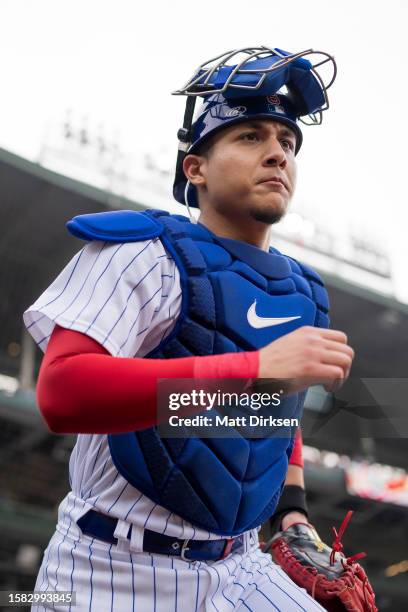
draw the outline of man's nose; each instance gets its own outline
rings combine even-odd
[[[268,141],[268,146],[264,160],[264,165],[273,167],[276,166],[285,167],[287,161],[286,154],[281,145],[278,139],[274,137]]]

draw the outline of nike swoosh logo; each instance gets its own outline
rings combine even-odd
[[[247,314],[247,319],[250,326],[254,328],[259,329],[267,327],[280,325],[297,319],[301,318],[301,316],[284,317],[259,317],[256,313],[256,299],[253,303],[249,308]]]

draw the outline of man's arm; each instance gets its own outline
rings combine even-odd
[[[50,430],[56,433],[119,433],[144,429],[157,424],[156,394],[158,378],[235,378],[256,377],[258,368],[258,355],[257,351],[209,356],[189,357],[169,359],[121,358],[111,356],[104,347],[91,338],[79,332],[56,326],[50,340],[41,366],[37,388],[37,399],[42,414]],[[184,416],[197,413],[197,406],[181,407],[179,414]]]
[[[270,518],[266,537],[269,537],[278,531],[285,529],[295,523],[308,523],[307,507],[305,494],[304,471],[303,457],[302,448],[303,448],[301,431],[298,427],[293,448],[282,494],[274,513]]]
[[[289,486],[299,488],[304,492],[305,487],[304,480],[304,470],[303,466],[293,464],[289,464],[287,475],[285,482],[285,488]],[[306,514],[298,510],[292,510],[285,514],[281,520],[281,527],[284,531],[286,529],[295,523],[308,523],[308,519]]]

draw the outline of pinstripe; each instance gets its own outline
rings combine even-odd
[[[283,590],[276,582],[271,579],[267,571],[266,570],[265,575],[273,585],[277,587],[280,591],[295,603],[303,612],[307,612],[307,610],[286,591]],[[293,583],[292,588],[293,589],[298,590],[300,589],[296,589],[296,587]]]
[[[227,563],[230,561],[235,564],[234,570],[233,571],[235,572],[237,568],[239,563],[238,561],[232,558],[231,559],[227,559],[227,560],[224,564],[227,568],[228,569]],[[242,561],[243,559],[243,555],[240,555],[241,559]]]
[[[48,546],[47,556],[47,560],[46,564],[43,569],[43,580],[42,582],[39,590],[42,590],[42,588],[45,583],[45,575],[47,575],[47,579],[48,581],[48,565],[50,561],[51,543]],[[49,583],[47,582],[47,586],[45,590],[47,590],[49,586]],[[43,606],[44,608],[45,611],[45,606]]]
[[[71,592],[75,591],[74,590],[73,585],[74,584],[73,577],[75,565],[75,562],[73,552],[74,552],[76,547],[77,541],[74,541],[74,545],[70,552],[71,552],[72,562],[72,569],[70,578],[71,584]],[[71,601],[69,607],[69,612],[71,612]]]
[[[41,314],[39,318],[34,321],[32,321],[28,326],[27,324],[26,328],[28,332],[33,326],[38,324],[41,320],[45,318],[46,316],[45,314]]]
[[[66,514],[69,517],[70,523],[68,527],[66,528],[66,532],[63,536],[63,541],[61,542],[64,542],[67,535],[72,524],[72,521],[70,513],[74,510],[75,506],[76,500],[74,497],[72,501],[72,506],[68,512],[68,505],[67,503]],[[71,501],[71,500],[72,499],[68,500]]]
[[[241,565],[243,564],[239,564],[240,568],[246,573],[251,575],[254,576],[254,573],[251,571],[246,569]]]
[[[57,317],[59,317],[63,315],[72,305],[78,297],[82,291],[87,281],[97,262],[102,251],[106,245],[108,243],[104,242],[101,247],[86,276],[80,288],[69,304],[66,306],[64,310],[58,313]]]
[[[108,509],[108,514],[117,502],[125,490],[129,485],[129,484],[130,483],[126,482],[122,489],[114,501]]]
[[[103,466],[101,474],[99,478],[101,479],[104,473],[106,467],[108,463],[108,459],[107,457]],[[93,496],[91,495],[96,483],[91,487],[91,489],[86,497],[84,497],[84,500],[88,499]]]
[[[252,612],[252,609],[250,608],[249,607],[246,603],[242,598],[239,598],[239,602],[240,600],[246,608]]]
[[[89,561],[91,569],[90,578],[90,595],[89,608],[89,612],[91,612],[93,595],[93,565],[91,560],[92,554],[92,545],[94,541],[93,537],[89,545],[89,549],[90,553],[89,556]]]
[[[173,283],[171,284],[171,288],[170,288],[168,293],[170,294],[170,293],[174,286],[175,282],[175,270],[176,270],[174,262],[173,263],[173,275],[172,273]],[[171,313],[170,315],[171,307],[171,303],[170,301],[168,312],[168,318],[170,322],[171,320]],[[168,329],[165,329],[163,332],[162,337],[161,335],[160,343],[162,342],[165,336]]]
[[[244,590],[245,590],[245,587],[240,583],[236,581],[233,581],[232,584],[235,584],[239,586]]]
[[[175,572],[175,612],[177,612],[178,600],[178,574],[176,569],[174,570]],[[172,561],[173,563],[173,560]]]
[[[284,570],[277,566],[276,570],[283,580],[285,582],[291,586],[293,588],[291,589],[296,588],[296,585],[290,580],[288,576],[284,571]],[[310,600],[310,599],[309,595],[305,593],[302,589],[299,589],[299,593],[298,594],[302,596],[309,604]]]
[[[43,568],[43,579],[41,584],[38,590],[42,590],[42,588],[45,582],[45,575],[47,571],[47,577],[48,575],[48,567],[50,555],[51,545],[51,541],[48,546],[47,557],[47,561]],[[68,528],[67,531],[63,538],[62,542],[64,542],[67,534],[68,532]],[[75,500],[74,498],[74,502],[72,510],[75,506]],[[58,572],[58,567],[57,570]]]
[[[154,612],[156,612],[156,600],[157,596],[156,589],[156,569],[153,565],[153,596],[154,608]],[[152,560],[153,562],[153,559]]]
[[[235,608],[235,605],[233,601],[228,598],[225,594],[225,592],[224,592],[228,585],[227,584],[225,588],[221,590],[221,593],[226,600],[232,605],[233,609]]]
[[[110,587],[111,585],[111,612],[113,611],[114,592],[113,579],[113,572],[112,559],[111,550],[113,545],[111,544],[108,551],[110,568],[111,574]]]
[[[122,318],[126,311],[129,305],[129,302],[135,290],[150,274],[159,264],[157,261],[146,273],[138,282],[132,289],[127,298],[125,306],[121,312],[119,316],[105,337],[103,341],[104,342],[107,340],[116,326]],[[140,313],[156,294],[162,289],[162,284],[155,292],[151,298],[140,308],[137,316],[129,332],[129,336],[137,321]]]
[[[261,591],[260,590],[255,582],[249,582],[248,585],[250,586],[254,586],[256,591],[260,593],[263,597],[267,599],[268,601],[274,608],[276,610],[279,612],[285,612],[287,611],[282,611],[265,595],[266,594]],[[238,598],[246,605],[247,605],[242,598]],[[233,582],[235,583],[233,584],[239,584],[245,591],[245,589],[241,584]],[[250,596],[246,599],[249,600],[251,596]]]
[[[55,591],[58,591],[58,572],[60,565],[60,547],[63,541],[62,539],[59,543],[57,550],[57,559],[58,561],[55,574],[56,582]]]
[[[265,573],[261,574],[267,577],[269,581],[290,599],[302,610],[305,612],[307,612],[305,608],[297,601],[287,592],[282,589],[279,584],[272,580],[268,573],[268,566],[265,567],[261,569],[265,569]],[[290,582],[288,579],[284,578],[287,583],[291,586],[292,590],[299,591],[299,594],[305,595],[301,590],[297,588],[295,584]],[[249,570],[247,570],[240,564],[241,569],[246,573],[254,576],[254,573]],[[257,590],[263,594],[266,598],[266,595],[256,586]],[[308,596],[305,597],[309,600]]]
[[[69,284],[78,264],[86,248],[85,246],[77,255],[77,259],[73,268],[67,280],[65,285],[60,293],[54,298],[45,304],[40,306],[40,308],[46,308],[62,296],[64,293]],[[28,331],[34,324],[38,323],[39,319],[28,326],[27,329]]]
[[[111,483],[110,487],[112,487],[112,486],[118,478],[119,476],[119,472],[116,471],[116,473],[112,482]],[[101,496],[102,494],[102,492],[96,497],[95,501],[95,505]]]
[[[125,519],[127,519],[130,513],[139,501],[143,496],[143,495],[141,492],[138,498],[131,507],[128,511],[126,515],[125,514]]]
[[[197,572],[197,584],[196,595],[196,599],[195,612],[197,612],[198,608],[198,603],[199,591],[200,577],[198,569]]]
[[[218,583],[216,588],[215,591],[211,597],[211,602],[214,608],[219,612],[219,611],[213,600],[214,597],[218,591],[220,584],[220,576],[218,572],[214,566],[211,568],[216,572],[218,580]]]
[[[146,528],[147,523],[153,511],[157,506],[157,504],[155,503],[148,514],[148,515],[144,523],[144,528]]]
[[[163,531],[162,532],[164,535],[166,530],[167,529],[168,523],[168,522],[170,518],[173,513],[172,514],[171,510],[166,520],[166,523]]]
[[[142,329],[142,330],[138,332],[137,337],[141,335],[143,333],[149,329],[149,326],[146,326],[146,327]],[[137,354],[133,355],[136,356],[136,355]]]
[[[114,294],[119,283],[124,274],[128,269],[134,262],[144,251],[152,243],[151,241],[136,255],[132,259],[127,265],[121,272],[115,283],[111,292],[107,298],[102,306],[96,314],[94,318],[88,327],[85,331],[85,333],[92,327],[99,316]]]
[[[253,555],[254,554],[250,553],[248,555],[252,563],[256,563],[258,564],[260,569],[263,569],[263,567],[260,562],[256,559],[253,559]],[[266,564],[269,565],[269,564],[270,563]],[[259,571],[258,569],[257,571]]]
[[[228,563],[224,563],[224,567],[225,567],[229,575],[230,576],[231,576],[231,572],[227,564]]]
[[[120,244],[113,253],[109,259],[105,267],[95,281],[90,295],[87,302],[73,319],[73,320],[69,327],[72,328],[73,325],[91,301],[94,294],[96,288],[99,282],[107,270],[116,254],[123,248],[124,244]]]
[[[281,612],[280,608],[277,607],[272,601],[269,597],[267,597],[265,593],[259,589],[259,587],[255,584],[257,583],[253,583],[255,587],[256,591],[257,591],[265,598],[266,598],[269,603],[279,612]]]
[[[96,463],[98,459],[99,455],[102,445],[102,438],[101,440],[98,449],[96,453],[95,459],[90,473],[92,475],[94,472]],[[83,499],[86,499],[90,497],[89,493],[92,491],[92,486],[89,492],[88,491],[88,496],[85,496],[84,492],[83,495],[81,492],[81,497],[82,495]]]
[[[125,340],[120,347],[120,351],[125,346],[139,318],[140,314],[143,310],[154,298],[157,294],[162,288],[162,284],[155,292],[141,307],[133,323],[130,328],[127,336]],[[113,328],[111,330],[105,339],[106,340],[108,339]],[[150,272],[156,267],[157,263],[153,267],[149,272]],[[120,319],[123,315],[126,309],[121,313]],[[116,322],[114,327],[115,327],[119,320],[119,318],[117,322]]]
[[[41,590],[45,582],[45,577],[46,569],[49,558],[50,551],[49,548],[50,545],[48,545],[47,556],[47,561],[44,565],[44,562],[45,558],[43,561],[43,571],[42,580],[41,584],[39,588]]]
[[[134,567],[132,555],[130,552],[131,571],[132,573],[132,612],[134,612],[135,608],[135,601],[136,593],[135,595],[134,576]]]

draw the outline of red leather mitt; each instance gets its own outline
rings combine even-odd
[[[313,526],[306,524],[296,523],[284,531],[278,532],[263,548],[264,552],[270,552],[274,561],[281,566],[291,579],[298,585],[303,588],[329,612],[378,612],[375,602],[375,595],[364,570],[355,560],[366,555],[362,553],[346,558],[342,551],[341,538],[352,514],[349,510],[338,532],[333,527],[335,538],[332,549],[322,542]]]

